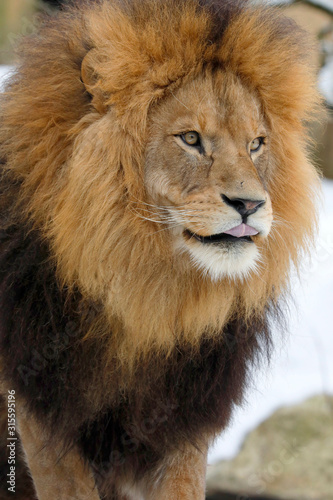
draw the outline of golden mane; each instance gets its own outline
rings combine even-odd
[[[318,175],[308,159],[305,122],[318,111],[320,101],[316,89],[314,71],[310,64],[311,47],[305,34],[277,11],[266,7],[243,6],[237,1],[226,19],[220,19],[208,2],[188,2],[138,0],[134,2],[101,0],[95,3],[84,2],[61,13],[56,20],[46,19],[37,33],[21,46],[22,61],[1,99],[0,156],[6,160],[6,170],[21,182],[18,201],[23,216],[29,219],[50,244],[61,283],[70,290],[78,287],[84,298],[103,303],[102,316],[108,318],[107,326],[99,321],[86,336],[107,335],[111,325],[114,334],[111,352],[115,352],[130,365],[136,353],[162,348],[168,350],[181,341],[196,346],[203,335],[216,336],[231,317],[242,315],[246,321],[265,312],[268,304],[275,303],[288,286],[288,279],[291,263],[297,266],[312,240],[315,223],[315,205],[318,189]],[[262,261],[257,272],[244,281],[226,279],[213,282],[196,270],[185,272],[172,256],[166,232],[157,232],[156,223],[141,220],[134,209],[138,202],[146,202],[143,178],[144,159],[150,113],[166,98],[188,81],[205,72],[212,72],[219,68],[235,74],[258,94],[272,130],[272,157],[275,166],[266,186],[271,196],[276,223],[262,246]]]

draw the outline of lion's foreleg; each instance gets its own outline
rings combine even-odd
[[[189,445],[184,452],[179,452],[164,464],[163,468],[160,472],[160,477],[151,484],[145,497],[148,500],[204,500],[205,496],[205,481],[207,462],[207,449],[203,450],[199,450]]]
[[[40,427],[32,417],[21,414],[16,417],[18,417],[18,427],[27,462],[31,472],[37,494],[39,500],[100,500],[91,471],[87,468],[76,450],[72,449],[64,455],[59,447],[51,446],[43,437]]]

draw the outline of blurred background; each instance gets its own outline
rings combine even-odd
[[[322,124],[309,124],[314,140],[313,159],[323,176],[323,198],[317,247],[310,260],[304,261],[301,279],[293,276],[292,285],[295,302],[290,309],[288,334],[283,336],[280,331],[275,332],[275,353],[269,366],[263,366],[260,371],[256,370],[244,406],[236,409],[232,422],[212,448],[209,456],[207,500],[279,500],[333,500],[333,141],[333,0],[267,0],[295,20],[313,35],[317,47],[315,62],[318,68],[318,85],[326,104],[327,116]],[[14,47],[19,37],[35,31],[41,11],[53,16],[62,0],[0,0],[0,86],[15,65]],[[262,4],[263,0],[252,0]]]

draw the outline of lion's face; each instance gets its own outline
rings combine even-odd
[[[145,167],[145,180],[152,211],[152,217],[169,227],[172,235],[175,253],[184,252],[191,257],[192,264],[208,273],[213,278],[243,276],[255,267],[260,258],[258,243],[269,234],[272,222],[272,206],[267,187],[271,169],[269,159],[270,129],[257,96],[243,85],[235,76],[225,73],[219,73],[212,77],[201,77],[187,84],[168,98],[152,113]]]

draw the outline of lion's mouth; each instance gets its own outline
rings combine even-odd
[[[210,236],[202,236],[187,229],[185,230],[185,234],[188,239],[192,239],[193,238],[200,242],[204,244],[217,244],[227,242],[253,242],[251,236],[258,234],[258,231],[252,227],[243,223],[223,233],[208,235]]]

